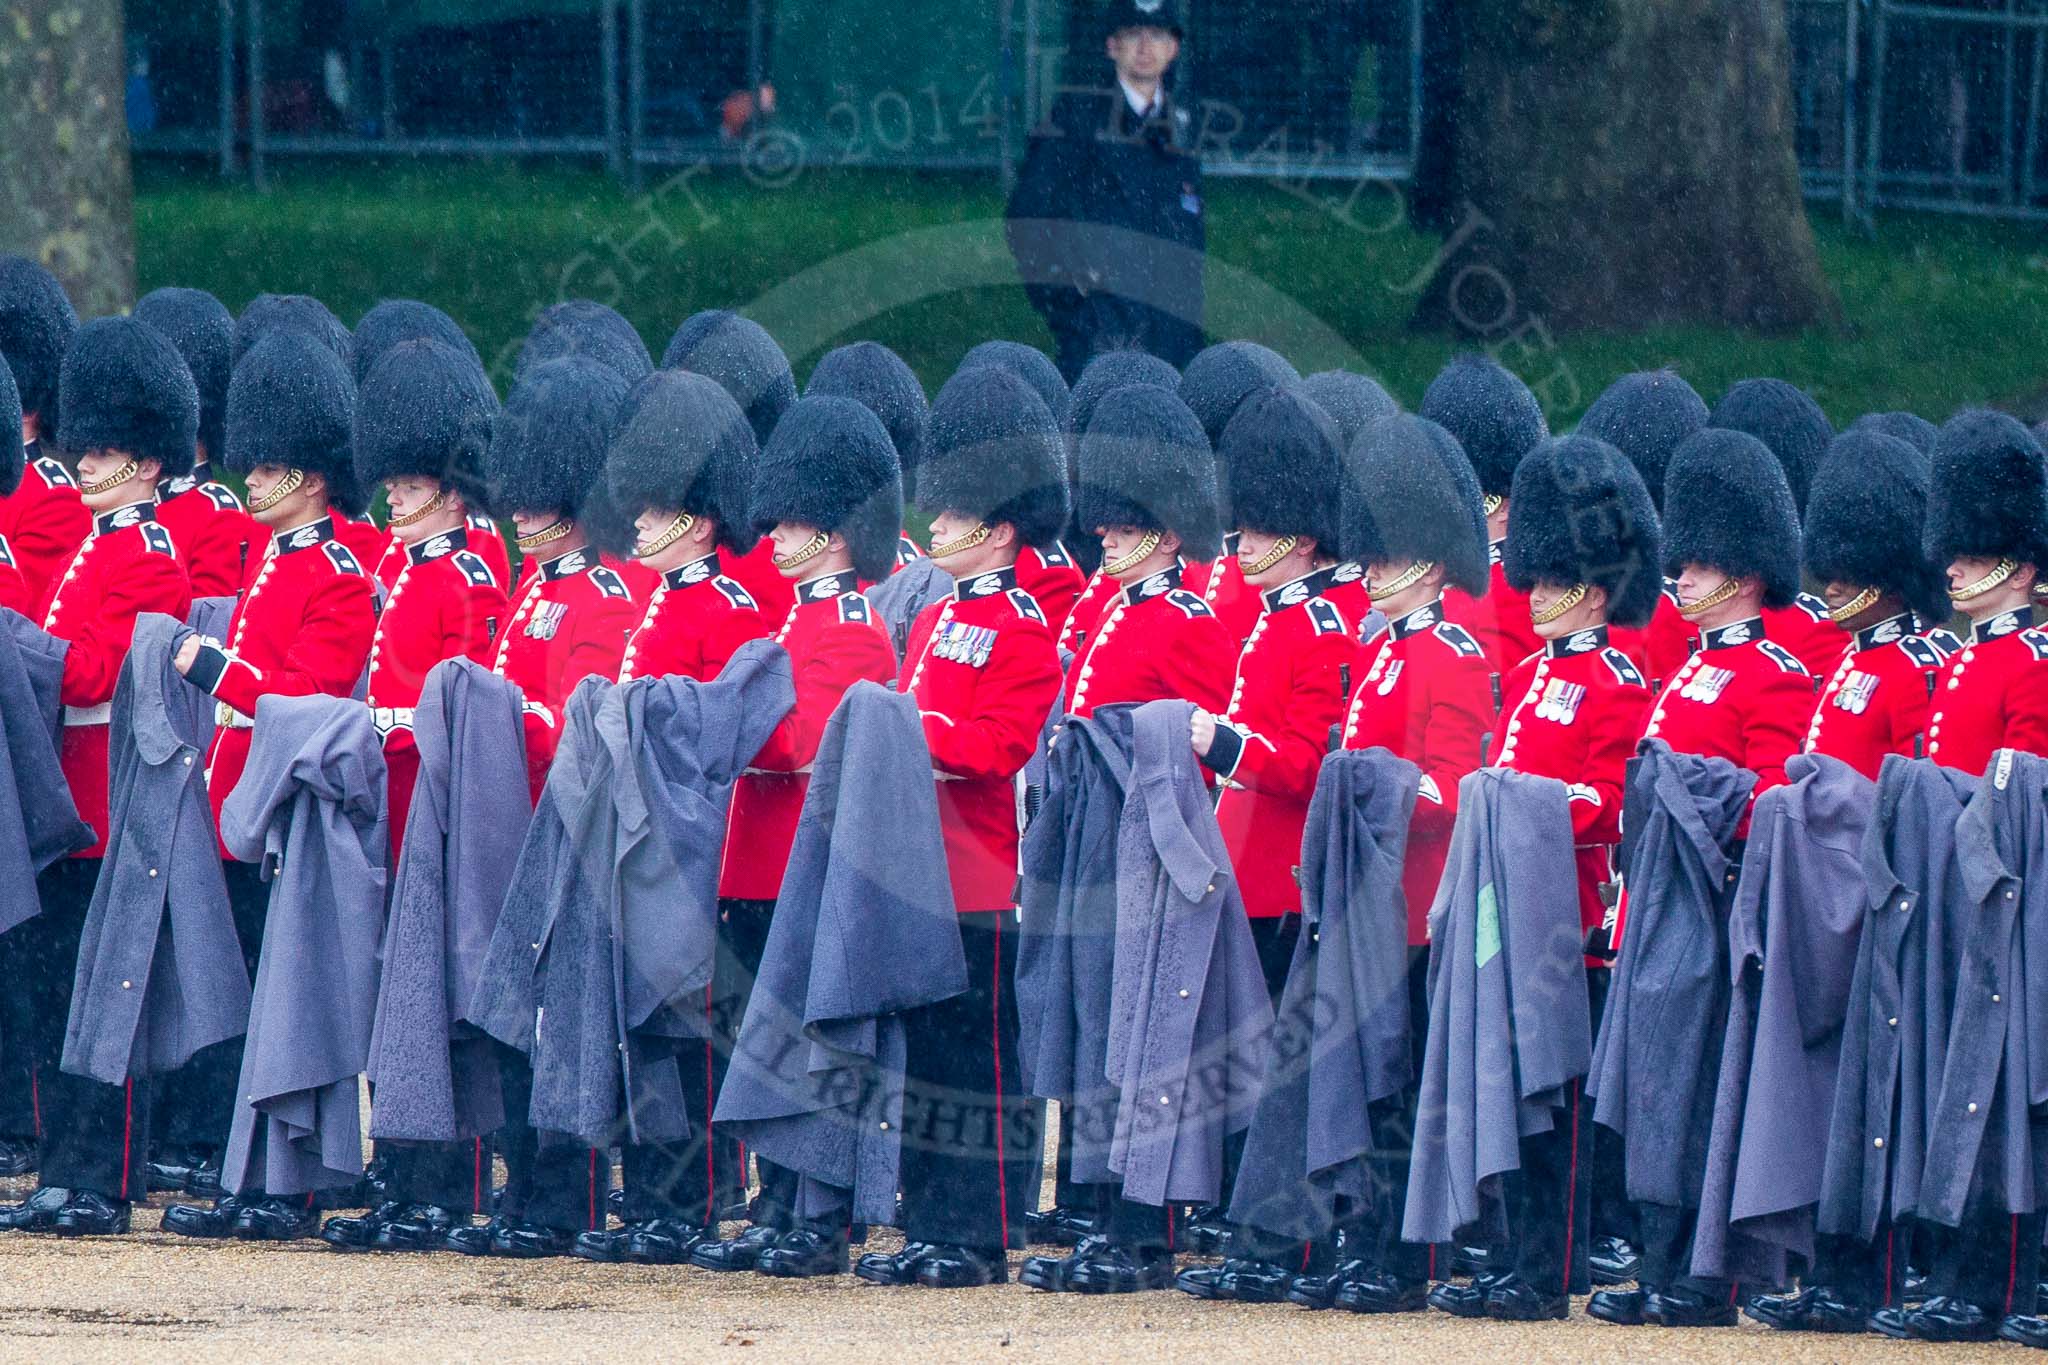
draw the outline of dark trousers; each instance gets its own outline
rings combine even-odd
[[[478,1213],[487,1205],[491,1176],[488,1147],[480,1138],[457,1142],[377,1142],[376,1155],[387,1164],[390,1197],[400,1202],[433,1205],[467,1213]]]
[[[1515,1274],[1542,1293],[1586,1293],[1590,1287],[1587,1235],[1591,1211],[1590,1158],[1593,1130],[1592,1105],[1582,1094],[1582,1082],[1574,1080],[1567,1086],[1567,1103],[1557,1111],[1552,1131],[1519,1139],[1520,1168],[1503,1179],[1507,1229],[1506,1247]]]
[[[533,1077],[527,1054],[498,1043],[496,1047],[506,1118],[494,1142],[507,1167],[507,1182],[499,1210],[504,1216],[561,1231],[587,1230],[603,1226],[610,1171],[609,1155],[588,1147],[567,1143],[545,1143],[529,1123]],[[480,1179],[487,1185],[490,1173],[486,1167]]]
[[[205,1149],[216,1155],[225,1149],[232,1121],[245,1041],[239,1036],[200,1049],[184,1066],[159,1082],[153,1132],[165,1146]],[[270,891],[256,865],[227,859],[223,866],[231,911],[246,968],[252,982],[259,962]]]
[[[908,1048],[901,1165],[906,1237],[911,1241],[965,1246],[994,1256],[1019,1243],[1027,1189],[1038,1168],[1040,1141],[1033,1107],[1023,1098],[1017,1060],[1019,1024],[1010,984],[1014,971],[1017,936],[1014,911],[961,913],[959,920],[969,983],[965,993],[905,1015]]]
[[[1843,1302],[1866,1309],[1898,1305],[1903,1299],[1903,1284],[1913,1230],[1911,1225],[1882,1221],[1874,1240],[1827,1234],[1816,1235],[1814,1262],[1802,1281],[1808,1286],[1826,1286]]]
[[[765,950],[774,905],[772,901],[727,898],[720,901],[721,931],[729,952],[722,952],[718,964],[727,978],[722,984],[713,980],[720,997],[735,1002],[733,1019],[742,1021]],[[755,1155],[755,1164],[761,1187],[750,1209],[751,1220],[759,1224],[785,1229],[797,1226],[798,1173]]]
[[[1621,1134],[1596,1124],[1592,1125],[1590,1234],[1595,1237],[1615,1236],[1635,1244],[1640,1237],[1634,1206],[1625,1193],[1625,1169]],[[1598,1037],[1611,984],[1612,968],[1588,968],[1587,975],[1594,1038]]]
[[[1973,1197],[1960,1225],[1954,1229],[1923,1223],[1918,1225],[1927,1276],[1926,1294],[1953,1297],[1978,1306],[1994,1316],[2035,1313],[2043,1217],[2039,1214],[2013,1215]]]
[[[144,1164],[148,1133],[149,1086],[133,1080],[113,1086],[62,1072],[60,1065],[83,926],[101,863],[99,859],[66,859],[51,866],[37,879],[41,913],[0,937],[0,982],[5,982],[5,1031],[19,1041],[25,1060],[36,1069],[35,1100],[40,1113],[40,1183],[48,1187],[91,1191],[114,1201],[144,1198]]]
[[[1640,1236],[1641,1267],[1638,1282],[1651,1291],[1686,1291],[1708,1299],[1726,1298],[1732,1302],[1738,1296],[1738,1286],[1727,1279],[1695,1277],[1690,1271],[1698,1214],[1697,1207],[1679,1207],[1638,1201],[1635,1206]]]

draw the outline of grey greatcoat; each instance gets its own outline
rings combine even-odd
[[[368,709],[350,699],[268,696],[260,699],[247,767],[221,812],[221,839],[236,858],[257,864],[271,890],[230,1139],[223,1161],[223,1183],[229,1190],[260,1189],[275,1197],[353,1183],[363,1172],[359,1080],[368,1060],[384,913],[389,838],[384,755]]]
[[[1117,1109],[1117,1089],[1108,1083],[1106,1055],[1117,922],[1117,845],[1126,787],[1130,779],[1134,707],[1109,705],[1084,718],[1070,716],[1061,722],[1046,759],[1044,801],[1021,839],[1022,878],[1015,992],[1020,1022],[1019,1058],[1026,1089],[1037,1098],[1056,1100],[1073,1115],[1072,1180],[1099,1185],[1117,1180],[1108,1163]]]
[[[376,1091],[370,1133],[378,1139],[449,1142],[469,1139],[500,1127],[504,1119],[499,1069],[488,1038],[461,1021],[473,995],[531,813],[527,793],[521,694],[516,686],[464,657],[437,663],[425,678],[412,723],[420,763],[392,887],[367,1074]]]
[[[1876,805],[1862,849],[1861,878],[1866,910],[1846,1007],[1836,1090],[1831,1108],[1817,1231],[1870,1240],[1882,1223],[1919,1213],[1927,1135],[1948,1049],[1954,966],[1960,957],[1966,911],[1955,829],[1977,780],[1932,762],[1893,755],[1881,767]]]
[[[1795,755],[1786,764],[1788,783],[1758,796],[1728,929],[1731,996],[1692,1266],[1695,1276],[1764,1283],[1785,1282],[1787,1251],[1811,1259],[1826,1147],[1817,1138],[1826,1131],[1834,1100],[1843,1026],[1864,918],[1863,848],[1876,804],[1876,785],[1845,763],[1825,756]]]
[[[36,876],[54,862],[95,842],[93,832],[79,817],[59,760],[60,683],[67,643],[45,633],[16,612],[0,608],[0,934],[40,913]]]
[[[1383,748],[1337,751],[1325,756],[1307,814],[1301,860],[1302,920],[1273,1032],[1263,1088],[1247,1137],[1229,1211],[1230,1220],[1302,1242],[1326,1236],[1335,1222],[1337,1196],[1361,1202],[1367,1197],[1367,1156],[1374,1150],[1367,1106],[1400,1094],[1414,1079],[1409,1015],[1407,917],[1402,877],[1408,830],[1421,778],[1417,766]]]
[[[1274,1015],[1240,893],[1215,816],[1208,784],[1188,742],[1192,704],[1161,699],[1139,707],[1134,718],[1132,771],[1118,836],[1118,909],[1106,1075],[1120,1090],[1109,1167],[1121,1177],[1123,1198],[1153,1206],[1174,1202],[1214,1203],[1221,1195],[1225,1137],[1248,1128],[1260,1091]]]
[[[1725,760],[1675,752],[1662,740],[1645,740],[1631,776],[1630,820],[1642,813],[1640,831],[1631,831],[1626,924],[1586,1091],[1597,1098],[1594,1119],[1623,1137],[1625,1194],[1631,1200],[1680,1208],[1697,1207],[1701,1190],[1728,995],[1725,918],[1737,876],[1737,832],[1757,777]]]
[[[951,597],[956,589],[956,580],[927,557],[920,556],[908,562],[866,592],[868,602],[887,630],[899,659],[905,654],[910,630],[918,614],[926,607]]]
[[[109,841],[82,929],[62,1059],[63,1070],[108,1084],[174,1071],[201,1048],[243,1034],[249,1012],[250,984],[227,899],[204,774],[212,701],[178,674],[171,662],[180,643],[194,633],[166,614],[141,614],[116,684],[109,730]]]
[[[1501,1174],[1521,1169],[1520,1139],[1552,1131],[1590,1065],[1592,1044],[1568,790],[1563,782],[1496,767],[1471,772],[1460,781],[1459,810],[1445,872],[1430,913],[1429,1020],[1402,1236],[1412,1243],[1440,1243],[1485,1219],[1498,1228]]]
[[[2048,1045],[2048,758],[2002,749],[1992,759],[1956,826],[1964,896],[1962,957],[1955,981],[1950,1041],[1929,1123],[1920,1217],[1955,1227],[1976,1203],[2008,1214],[2029,1214],[2043,1208],[2048,1159]]]
[[[915,699],[864,680],[850,688],[825,727],[757,978],[713,1117],[760,1154],[804,1176],[799,1213],[810,1218],[851,1208],[851,1219],[878,1224],[896,1220],[906,1036],[902,1013],[956,996],[967,988],[965,961],[946,863],[930,760]]]

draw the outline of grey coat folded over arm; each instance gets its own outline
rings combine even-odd
[[[17,612],[0,608],[0,934],[40,913],[36,876],[54,862],[93,845],[95,835],[78,813],[60,763],[60,684],[67,643],[45,633]]]

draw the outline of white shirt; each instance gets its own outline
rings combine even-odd
[[[1119,77],[1118,82],[1132,113],[1142,119],[1150,116],[1157,112],[1158,92],[1148,99]]]

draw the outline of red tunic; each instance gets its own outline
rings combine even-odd
[[[795,602],[794,586],[775,565],[773,543],[765,536],[746,555],[735,555],[725,548],[718,551],[723,573],[743,587],[767,620],[778,622]]]
[[[1644,673],[1654,691],[1681,669],[1691,656],[1698,633],[1678,610],[1675,583],[1666,579],[1664,592],[1658,599],[1650,623],[1641,629],[1616,627],[1610,630],[1611,643],[1628,655]]]
[[[1226,707],[1230,674],[1239,646],[1198,595],[1181,587],[1181,569],[1173,567],[1123,588],[1110,601],[1091,637],[1068,671],[1064,693],[1064,712],[1085,718],[1098,706],[1179,698],[1220,714]]]
[[[258,702],[263,695],[348,697],[364,670],[375,628],[374,589],[359,559],[335,537],[332,520],[325,518],[279,534],[266,546],[230,621],[225,646],[209,642],[187,676],[189,681],[220,700],[215,737],[207,759],[207,780],[216,823],[246,764]]]
[[[640,615],[621,576],[601,563],[595,551],[578,548],[544,561],[528,560],[538,565],[498,640],[492,670],[519,687],[526,703],[523,714],[530,795],[537,802],[558,742],[563,708],[577,684],[590,675],[611,679],[618,673],[626,642]]]
[[[241,591],[246,578],[270,543],[270,532],[245,511],[237,496],[226,486],[211,479],[209,469],[203,464],[190,475],[166,481],[159,487],[158,520],[169,530],[186,561],[194,597],[233,596]]]
[[[1768,636],[1791,652],[1815,679],[1828,677],[1835,669],[1849,646],[1848,634],[1835,624],[1825,601],[1814,594],[1801,592],[1793,605],[1785,608],[1764,608],[1762,614]]]
[[[1090,576],[1059,627],[1058,638],[1062,649],[1078,656],[1084,649],[1108,604],[1120,590],[1117,581],[1099,572]]]
[[[962,913],[1006,909],[1013,906],[1019,844],[1017,776],[1034,751],[1061,684],[1057,653],[1047,621],[1034,599],[1017,586],[1016,572],[1008,568],[959,581],[952,596],[921,611],[911,626],[899,689],[916,697],[937,783],[937,797],[956,909]]]
[[[598,562],[619,576],[636,606],[644,606],[652,592],[660,585],[661,575],[636,558],[624,558],[600,552]],[[539,561],[533,553],[522,557],[510,598],[517,602],[532,584]]]
[[[1062,629],[1075,603],[1082,594],[1087,580],[1064,547],[1057,543],[1043,550],[1028,545],[1019,552],[1015,567],[1018,586],[1032,598],[1047,621],[1056,629]]]
[[[637,677],[687,676],[704,682],[714,679],[741,644],[768,635],[768,625],[749,594],[738,583],[718,572],[719,556],[715,553],[662,574],[623,653],[617,680],[623,684]]]
[[[1446,588],[1443,597],[1446,619],[1464,627],[1479,644],[1493,672],[1504,675],[1540,649],[1543,643],[1534,633],[1528,594],[1517,591],[1507,583],[1502,562],[1502,542],[1495,542],[1488,548],[1491,562],[1489,584],[1484,595],[1476,598],[1456,588]]]
[[[885,683],[896,677],[896,661],[889,637],[856,587],[855,573],[822,574],[795,586],[797,596],[775,637],[791,655],[796,702],[734,786],[719,895],[728,898],[769,900],[778,894],[808,786],[808,773],[828,721],[847,689],[862,678]]]
[[[1353,625],[1327,595],[1337,577],[1333,566],[1260,594],[1261,614],[1239,654],[1230,700],[1205,763],[1223,779],[1215,813],[1251,918],[1271,918],[1300,911],[1298,868],[1307,810],[1334,727],[1343,720],[1346,686],[1360,654]]]
[[[75,857],[94,858],[104,855],[107,833],[111,702],[139,614],[156,611],[183,619],[190,610],[192,592],[172,535],[154,520],[155,503],[142,502],[98,514],[90,522],[91,531],[48,587],[35,613],[46,633],[69,642],[59,687],[64,719],[59,756],[79,814],[95,831],[95,843]]]
[[[1932,694],[1947,655],[1935,644],[1915,633],[1914,618],[1908,612],[1856,632],[1851,646],[1825,683],[1805,735],[1802,751],[1836,757],[1875,781],[1887,754],[1919,758]]]
[[[1443,869],[1456,816],[1459,781],[1481,764],[1495,714],[1492,698],[1492,668],[1476,640],[1465,628],[1445,620],[1442,600],[1416,608],[1395,620],[1364,649],[1371,656],[1364,677],[1357,683],[1347,711],[1343,741],[1346,749],[1382,747],[1420,767],[1423,777],[1411,825],[1403,873],[1410,945],[1427,943],[1427,917]]]
[[[2028,613],[2020,609],[1975,624],[1964,647],[1947,661],[1934,697],[1926,732],[1928,757],[1948,767],[1975,774],[1984,773],[1997,749],[2008,748],[2048,756],[2048,632],[2027,628]]]
[[[1703,632],[1702,648],[1666,682],[1651,713],[1643,738],[1661,738],[1678,752],[1725,759],[1757,774],[1756,794],[1785,782],[1784,762],[1797,751],[1814,703],[1815,680],[1791,652],[1768,637],[1763,619],[1751,618]]]
[[[36,456],[37,443],[30,443],[21,483],[13,493],[0,500],[0,535],[7,543],[9,556],[22,580],[27,606],[22,608],[25,615],[46,598],[51,579],[62,570],[71,555],[92,530],[92,516],[83,506],[75,479],[57,459]]]

